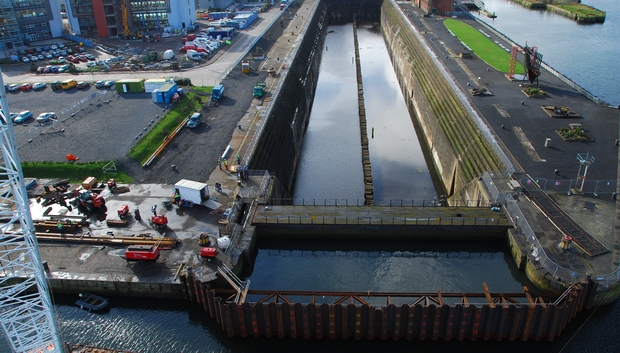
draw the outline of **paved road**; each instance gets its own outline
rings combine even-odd
[[[269,11],[261,13],[258,20],[248,28],[238,32],[241,37],[230,46],[226,48],[222,55],[216,55],[217,59],[206,66],[200,66],[190,69],[181,71],[163,72],[176,77],[190,78],[195,85],[204,85],[211,86],[221,81],[224,77],[245,55],[266,30],[284,14],[278,7],[274,6]],[[85,76],[84,80],[98,80],[102,76],[114,80],[126,79],[139,77],[144,78],[162,78],[162,71],[126,72],[117,72],[101,74],[84,73],[79,75],[73,74],[57,74],[44,76],[33,74],[28,72],[30,64],[2,67],[4,83],[14,83],[43,81],[48,82],[73,78]],[[173,37],[174,42],[171,46],[176,49],[182,45],[179,37]],[[143,42],[117,40],[110,42],[128,43],[134,46]],[[144,45],[155,45],[150,42]],[[277,36],[273,35],[274,41]]]

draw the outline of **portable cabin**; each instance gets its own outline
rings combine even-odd
[[[116,92],[120,94],[121,93],[145,93],[145,79],[123,79],[119,80],[115,83]]]

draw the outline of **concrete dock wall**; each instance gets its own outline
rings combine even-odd
[[[249,164],[250,169],[261,170],[268,170],[277,177],[283,188],[290,193],[293,188],[296,168],[300,158],[303,139],[308,124],[312,102],[316,88],[324,40],[328,22],[326,5],[321,2],[315,10],[305,32],[299,34],[303,37],[288,68],[282,71],[283,81],[280,92],[273,102],[274,106],[266,118],[265,128],[256,145],[252,159]]]
[[[449,197],[447,202],[477,199],[483,194],[476,183],[472,183],[486,170],[499,171],[506,169],[473,120],[468,111],[444,76],[445,70],[440,70],[438,60],[434,60],[434,55],[423,38],[392,1],[383,1],[381,26],[393,65],[414,124],[422,130],[420,141],[428,151]]]

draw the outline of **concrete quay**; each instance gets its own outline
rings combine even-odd
[[[523,182],[536,181],[548,187],[550,196],[568,215],[611,251],[595,257],[588,256],[574,246],[569,251],[558,248],[564,234],[521,193],[509,187],[509,180],[499,175],[492,182],[498,189],[498,194],[516,201],[537,240],[526,239],[522,230],[523,219],[512,219],[518,226],[512,233],[517,238],[523,252],[531,261],[533,269],[526,271],[538,286],[550,289],[561,283],[592,275],[599,285],[597,303],[607,303],[617,298],[618,265],[620,233],[617,229],[619,210],[612,193],[617,191],[619,113],[616,108],[597,104],[581,93],[579,87],[544,65],[539,81],[541,88],[548,93],[544,98],[528,98],[520,91],[529,84],[520,80],[509,81],[505,76],[475,56],[470,59],[461,58],[460,53],[469,52],[458,39],[449,33],[440,17],[426,17],[422,11],[407,2],[398,2],[399,6],[414,30],[418,31],[438,64],[448,72],[462,99],[468,103],[472,114],[480,116],[489,128],[495,141],[509,158],[518,174],[513,176]],[[596,162],[589,168],[587,178],[591,186],[598,180],[603,185],[613,186],[603,192],[590,187],[585,193],[575,192],[580,166],[576,157],[587,153],[596,158]],[[468,16],[457,18],[477,29],[497,43],[509,49],[512,44],[507,37]],[[593,140],[585,142],[564,141],[555,131],[578,123]],[[579,117],[567,118],[551,117],[541,108],[547,106],[569,107],[579,113]],[[487,96],[472,96],[468,89],[473,87],[483,87],[493,93]],[[544,249],[544,254],[537,248],[538,244]]]

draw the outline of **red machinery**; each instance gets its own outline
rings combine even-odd
[[[75,206],[80,206],[84,208],[89,212],[93,212],[96,209],[103,208],[105,205],[105,200],[100,194],[93,193],[88,190],[84,190],[78,193],[75,198],[77,205]]]
[[[125,253],[126,260],[131,261],[129,260],[140,261],[150,261],[148,260],[156,261],[160,254],[160,248],[157,244],[155,245],[133,245],[128,247]]]
[[[111,189],[117,186],[115,179],[112,178],[108,180],[107,184],[110,189]]]
[[[202,247],[200,250],[200,256],[207,259],[207,261],[211,261],[211,259],[216,257],[217,251],[217,249],[212,247]]]
[[[128,218],[129,214],[129,206],[127,205],[121,205],[117,211],[118,215],[121,220]]]
[[[151,218],[151,222],[155,228],[159,229],[164,228],[165,228],[168,222],[168,218],[162,215],[158,215],[156,211],[157,205],[153,205],[151,209],[153,214]]]

